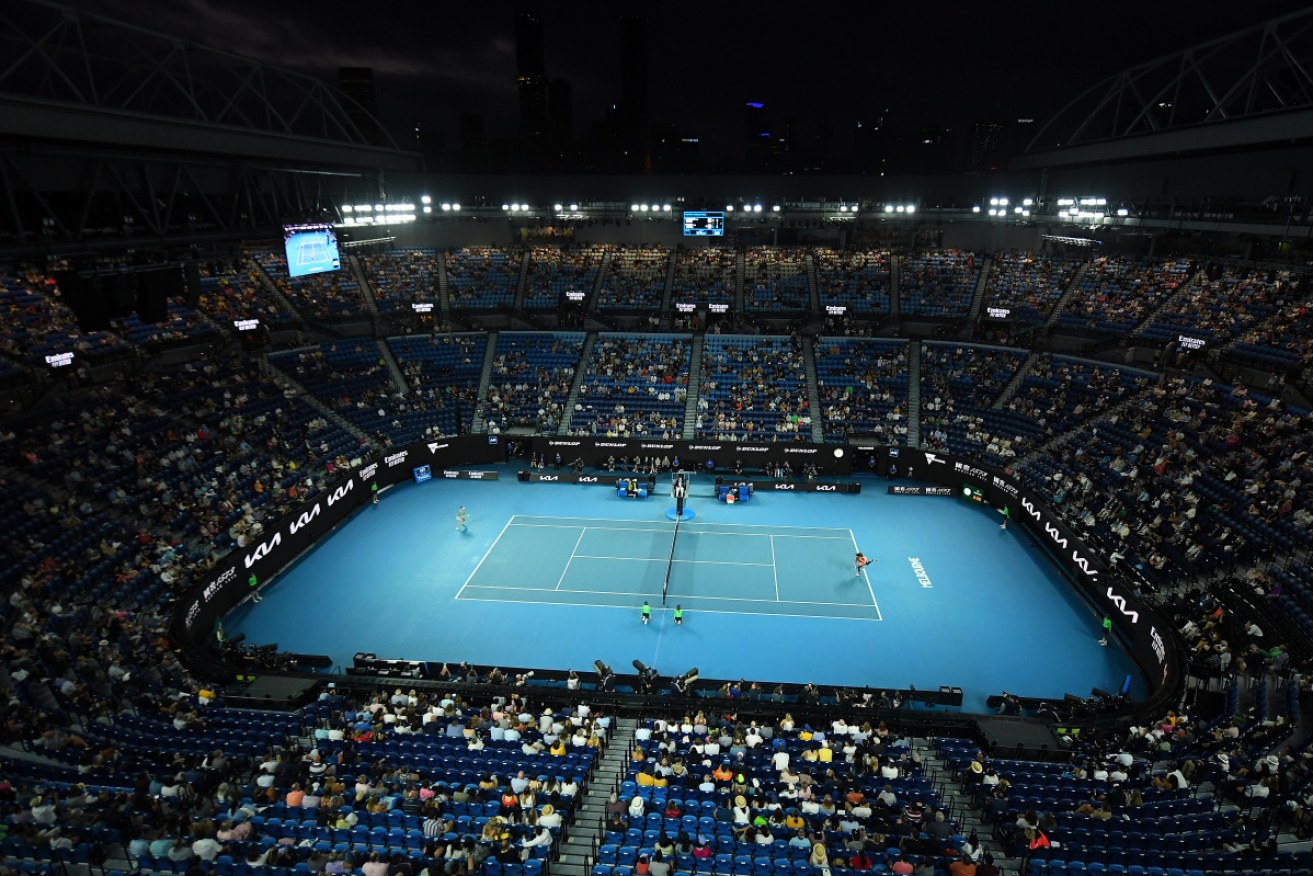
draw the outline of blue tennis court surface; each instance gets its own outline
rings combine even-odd
[[[668,605],[681,604],[695,611],[875,621],[882,619],[867,574],[854,575],[852,560],[857,542],[850,529],[689,522],[681,524],[672,548],[675,527],[650,521],[514,515],[457,594],[457,599],[632,609],[645,600],[659,604],[669,566]]]
[[[228,634],[302,653],[325,654],[344,667],[358,651],[391,658],[585,670],[597,659],[622,667],[636,658],[669,674],[697,666],[704,677],[896,687],[962,686],[970,709],[983,710],[985,697],[1004,689],[1029,695],[1089,694],[1090,688],[1119,689],[1132,664],[1121,649],[1099,647],[1098,618],[1061,577],[1039,547],[1017,529],[1000,530],[996,513],[952,498],[888,496],[873,478],[859,495],[758,493],[751,502],[730,507],[713,499],[711,478],[695,476],[687,506],[697,515],[679,526],[666,607],[659,600],[674,535],[667,498],[628,500],[596,485],[520,484],[508,465],[500,481],[438,480],[388,489],[379,505],[367,507],[267,587],[261,604],[240,606],[224,623]],[[473,515],[465,532],[453,528],[455,510],[464,504]],[[853,558],[857,548],[878,562],[854,576]],[[654,609],[650,625],[641,624],[639,608],[646,599]],[[686,611],[685,624],[676,627],[670,614],[677,603]]]

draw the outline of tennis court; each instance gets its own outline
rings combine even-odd
[[[514,515],[457,594],[457,599],[635,609],[645,600],[659,607],[665,590],[668,607],[680,604],[700,612],[773,615],[867,621],[883,620],[866,572],[855,576],[852,561],[857,542],[851,529],[687,522],[678,526],[651,521]]]

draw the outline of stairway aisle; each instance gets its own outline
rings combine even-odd
[[[574,409],[579,397],[584,378],[590,364],[591,356],[597,337],[597,332],[589,332],[582,347],[581,354],[569,395],[563,409],[557,435],[567,435],[571,432]]]
[[[565,838],[556,848],[557,858],[551,869],[552,876],[589,876],[603,832],[605,807],[611,794],[617,792],[624,779],[637,722],[634,718],[621,718],[615,720],[603,755],[595,766],[585,794],[576,807]]]
[[[968,836],[974,829],[984,849],[993,855],[996,866],[1005,873],[1016,872],[1022,862],[1009,857],[993,838],[993,825],[982,821],[978,810],[972,808],[970,796],[962,792],[960,781],[935,748],[933,739],[917,738],[912,741],[913,751],[921,757],[923,774],[931,784],[945,809],[945,816],[953,822],[961,836]]]
[[[900,317],[900,256],[891,253],[890,260],[890,318],[896,322]]]
[[[1082,281],[1089,270],[1091,263],[1087,261],[1081,265],[1073,276],[1067,288],[1054,306],[1044,326],[1044,331],[1051,331],[1069,301],[1079,288]]]
[[[968,316],[968,327],[975,326],[978,321],[988,283],[989,274],[992,267],[992,258],[986,257],[982,263]]]
[[[409,395],[409,385],[385,337],[377,341],[383,359],[388,369],[392,379],[400,394],[404,396]]]
[[[1031,352],[1013,376],[1005,388],[991,405],[993,410],[1002,410],[1005,406],[1014,396],[1026,377],[1031,374],[1039,354]]]
[[[745,252],[739,248],[736,252],[735,264],[734,301],[733,310],[736,315],[743,314],[745,297],[744,286],[746,273],[745,260]]]
[[[439,311],[441,323],[444,328],[450,326],[451,312],[451,307],[446,266],[446,252],[440,252],[438,258],[438,289]]]
[[[496,356],[496,349],[499,333],[495,331],[490,331],[487,338],[484,361],[482,367],[476,405],[471,425],[471,432],[477,434],[487,432],[486,413],[486,407],[490,382],[494,363]]]
[[[921,345],[919,340],[910,340],[908,354],[908,401],[907,420],[908,428],[907,447],[917,448],[921,446],[920,434],[921,368]]]
[[[379,312],[373,288],[367,279],[359,257],[351,253],[348,257],[348,261],[351,266],[353,275],[367,303],[367,309],[371,316],[377,317]]]
[[[531,250],[526,248],[522,255],[520,270],[512,305],[512,311],[518,314],[523,310],[523,301],[526,289],[529,272],[531,256]]]
[[[808,252],[805,257],[807,268],[810,308],[811,313],[816,317],[824,318],[825,314],[820,302],[817,268],[814,253]]]
[[[811,439],[813,443],[820,444],[824,442],[824,435],[817,374],[815,363],[813,342],[810,337],[804,337],[802,341],[808,393],[808,400],[811,419]]]
[[[677,251],[673,249],[669,252],[661,309],[661,328],[669,328],[673,326],[673,308],[674,280],[676,265]]]
[[[693,440],[696,436],[696,420],[700,395],[700,381],[702,370],[702,360],[704,344],[704,334],[694,334],[691,350],[685,414],[684,419],[682,436],[684,440]]]

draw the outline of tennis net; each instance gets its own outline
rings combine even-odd
[[[662,606],[666,604],[671,574],[680,524],[680,518],[677,516],[675,520],[668,563],[663,584],[662,599]]]

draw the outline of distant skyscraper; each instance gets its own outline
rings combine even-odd
[[[533,156],[545,152],[549,129],[548,106],[548,85],[545,63],[545,52],[542,22],[534,13],[517,12],[515,26],[517,66],[516,80],[519,97],[521,132],[526,148]]]
[[[744,163],[749,170],[764,170],[770,152],[772,133],[767,120],[764,102],[749,101],[744,104]]]
[[[650,129],[648,44],[647,23],[644,19],[626,16],[621,18],[621,108],[623,112],[623,131],[625,150],[628,154],[628,164],[637,169],[645,169],[649,163]]]
[[[378,119],[378,109],[373,69],[366,67],[341,67],[338,71],[338,84],[340,92],[346,97],[345,106],[348,117],[368,142],[377,144],[383,142],[385,138]]]
[[[976,121],[973,126],[968,159],[967,170],[971,172],[987,172],[1000,170],[1004,157],[1004,140],[1005,126],[1002,122],[991,120]]]

